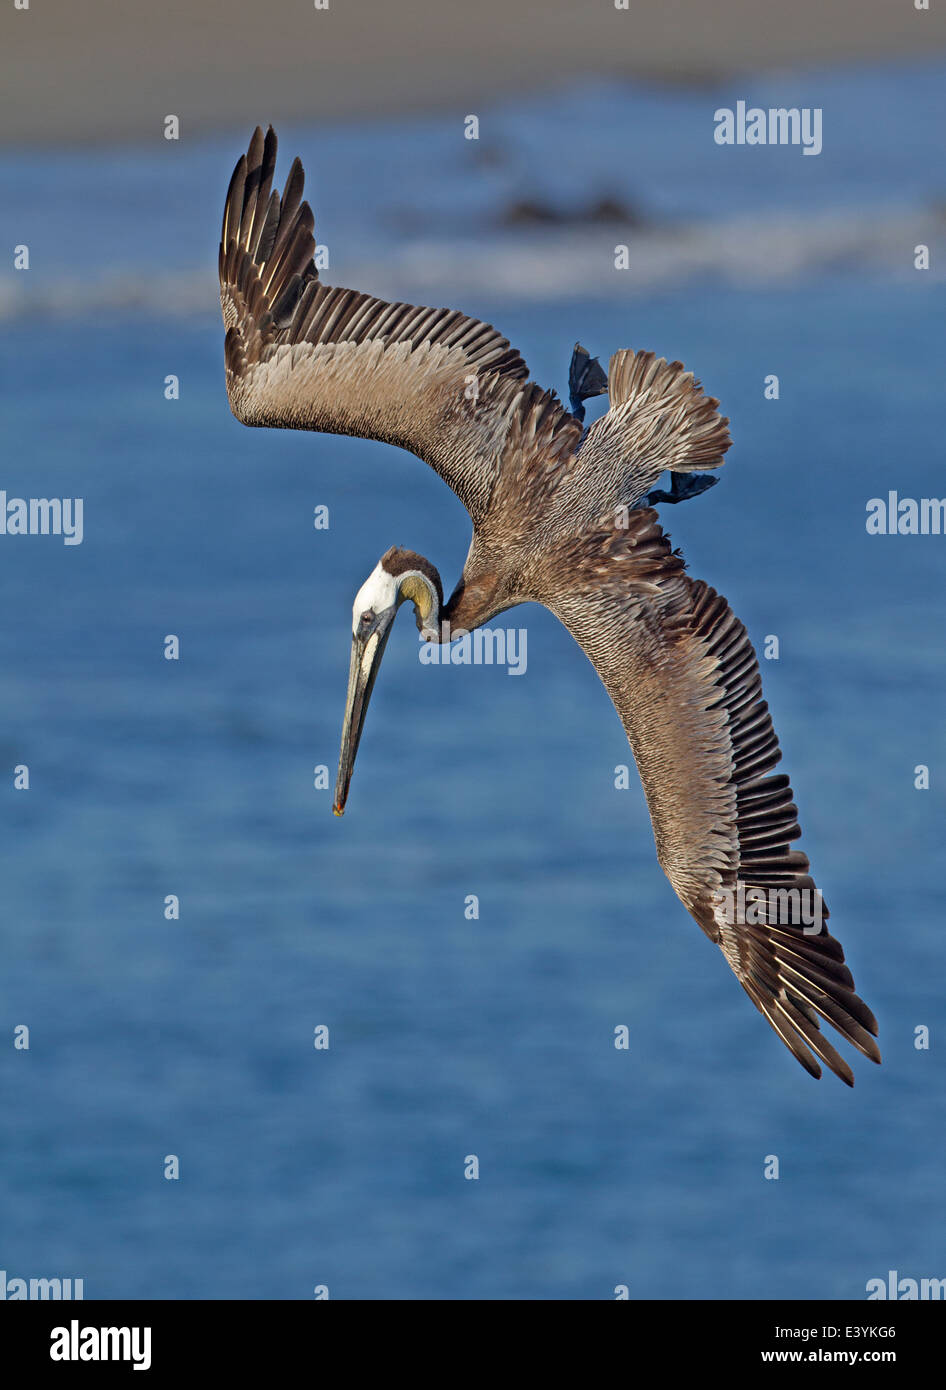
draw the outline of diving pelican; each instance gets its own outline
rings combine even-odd
[[[722,953],[752,1001],[806,1071],[820,1078],[819,1059],[851,1086],[852,1069],[821,1032],[819,1018],[866,1056],[879,1063],[875,1018],[857,994],[841,946],[823,925],[826,915],[804,853],[789,847],[801,834],[788,777],[772,773],[781,755],[762,690],[758,662],[744,626],[710,585],[689,576],[658,523],[654,503],[678,501],[708,485],[706,470],[720,466],[730,442],[727,422],[690,372],[647,351],[617,351],[606,373],[577,345],[570,375],[571,411],[532,381],[521,355],[491,326],[455,311],[416,307],[321,283],[314,262],[313,215],[303,198],[303,166],[294,160],[281,198],[272,188],[277,142],[258,128],[233,174],[226,199],[219,256],[227,392],[232,411],[246,425],[304,429],[372,438],[412,451],[434,469],[468,508],[474,529],[460,582],[446,603],[438,571],[419,554],[394,547],[383,556],[354,600],[350,673],[334,810],[342,812],[373,686],[396,613],[409,600],[423,636],[436,643],[475,629],[518,603],[538,601],[558,617],[592,661],[623,723],[646,794],[660,864],[683,905]],[[610,408],[585,433],[582,401],[607,389]],[[672,492],[651,492],[664,470],[671,472]]]

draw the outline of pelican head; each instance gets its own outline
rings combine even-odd
[[[383,556],[358,592],[353,605],[351,659],[339,765],[332,810],[339,816],[343,813],[369,701],[394,619],[401,604],[408,599],[414,603],[418,631],[429,633],[432,640],[439,640],[443,592],[440,577],[435,567],[420,554],[393,546]]]

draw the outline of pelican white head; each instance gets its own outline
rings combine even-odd
[[[343,813],[369,701],[394,619],[401,604],[408,599],[414,603],[418,631],[439,635],[443,593],[439,574],[431,563],[415,552],[392,546],[384,555],[356,595],[352,615],[352,645],[349,679],[339,765],[333,807],[336,816]]]

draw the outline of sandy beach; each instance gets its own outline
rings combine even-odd
[[[357,0],[276,0],[267,6],[247,0],[88,0],[19,0],[22,10],[8,0],[0,19],[0,138],[7,146],[161,139],[162,121],[171,112],[180,118],[182,135],[245,124],[250,114],[280,121],[378,116],[457,107],[465,114],[503,93],[550,88],[583,77],[634,77],[672,83],[709,83],[740,71],[924,56],[946,49],[946,11],[917,11],[910,0],[793,0],[782,3],[734,0],[628,0],[626,10],[607,0],[591,4],[575,0]]]

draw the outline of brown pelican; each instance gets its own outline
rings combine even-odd
[[[433,643],[476,628],[514,605],[535,600],[556,614],[591,659],[625,727],[646,793],[660,864],[681,901],[724,956],[752,1001],[805,1069],[819,1078],[818,1057],[842,1080],[853,1085],[852,1070],[820,1031],[821,1018],[870,1059],[880,1061],[874,1016],[857,995],[839,942],[828,933],[807,857],[789,845],[801,835],[788,777],[772,773],[781,756],[747,631],[718,593],[686,572],[647,502],[680,500],[705,480],[687,476],[720,465],[730,442],[726,421],[689,371],[650,352],[618,351],[606,373],[578,346],[570,373],[573,412],[529,379],[524,360],[494,328],[458,312],[390,302],[321,283],[314,264],[313,215],[303,199],[303,169],[295,159],[281,198],[272,188],[277,140],[271,128],[265,137],[258,128],[234,172],[226,200],[219,257],[227,391],[234,415],[247,425],[306,429],[367,437],[408,449],[434,468],[470,511],[474,535],[461,578],[447,603],[435,566],[414,552],[393,548],[384,555],[354,600],[350,677],[334,810],[342,811],[374,681],[398,607],[410,600],[420,629]],[[581,401],[607,389],[609,410],[584,433]],[[650,491],[666,469],[674,480],[671,493]]]

